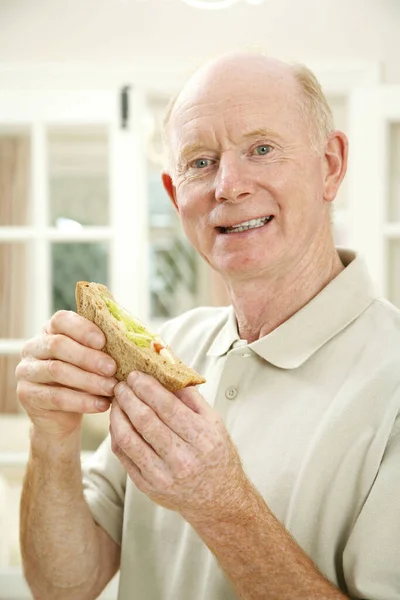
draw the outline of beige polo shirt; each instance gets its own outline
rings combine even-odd
[[[271,509],[324,574],[351,597],[372,600],[398,600],[400,596],[400,421],[398,417],[400,401],[400,312],[376,294],[362,259],[342,250],[341,256],[346,268],[306,306],[267,336],[250,344],[239,340],[234,312],[231,307],[195,309],[166,324],[162,334],[180,356],[206,377],[207,381],[201,388],[204,397],[222,416],[229,432],[239,451],[245,470]],[[176,513],[157,506],[135,488],[112,453],[107,439],[85,470],[85,494],[95,519],[122,547],[119,600],[233,600],[236,596],[210,552],[190,526]]]

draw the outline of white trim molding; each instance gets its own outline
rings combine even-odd
[[[24,66],[0,63],[0,88],[4,90],[41,90],[45,89],[60,90],[116,90],[122,86],[130,83],[149,93],[169,95],[177,92],[191,73],[185,69],[175,69],[134,68],[130,65],[117,65],[103,68],[97,65],[67,63],[62,65],[51,63],[44,65]],[[363,85],[373,85],[382,82],[382,66],[379,61],[335,62],[320,62],[311,60],[303,62],[313,70],[327,94],[340,95],[348,94],[354,88]]]

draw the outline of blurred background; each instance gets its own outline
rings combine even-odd
[[[336,126],[350,137],[350,160],[348,174],[335,203],[334,228],[337,245],[356,248],[366,257],[371,273],[384,294],[400,308],[400,0],[161,0],[0,0],[0,600],[30,598],[21,574],[18,541],[18,503],[28,447],[29,425],[16,400],[14,372],[24,340],[39,333],[47,318],[57,309],[75,309],[74,291],[76,280],[85,279],[106,283],[125,307],[156,328],[165,320],[197,305],[227,303],[223,285],[188,245],[159,179],[162,165],[161,124],[166,104],[194,69],[216,54],[237,49],[258,49],[287,60],[305,62],[318,75],[333,110]],[[88,454],[96,448],[108,429],[107,415],[85,418],[83,448]],[[101,598],[116,598],[115,581]]]

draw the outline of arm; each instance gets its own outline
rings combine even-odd
[[[217,414],[193,388],[183,390],[176,395],[169,393],[151,377],[136,373],[129,375],[128,384],[120,383],[115,388],[116,399],[111,412],[111,430],[112,448],[138,488],[156,502],[167,508],[178,511],[194,528],[213,553],[242,600],[340,600],[347,598],[324,577],[272,514],[263,500],[246,477],[236,450]]]
[[[84,600],[96,598],[118,569],[120,550],[119,546],[94,522],[83,495],[81,479],[80,454],[80,439],[76,436],[56,446],[32,432],[31,450],[21,498],[21,546],[25,575],[35,598],[43,600],[52,599]]]
[[[188,519],[199,535],[216,557],[227,578],[231,581],[240,599],[245,600],[317,600],[340,600],[347,598],[321,574],[313,563],[274,516],[254,488],[249,484],[246,489],[241,490],[244,496],[241,503],[238,497],[238,507],[229,518],[222,520],[216,517],[200,520],[193,515]]]
[[[32,421],[31,448],[21,499],[21,549],[25,575],[35,598],[42,600],[90,600],[95,599],[118,569],[120,551],[118,546],[94,521],[84,498],[80,459],[82,414],[105,411],[116,380],[99,375],[100,363],[105,357],[100,351],[87,346],[90,334],[96,327],[78,315],[63,312],[54,316],[43,335],[26,343],[23,352],[23,359],[17,368],[18,396]]]

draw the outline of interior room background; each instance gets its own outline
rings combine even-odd
[[[74,292],[76,280],[85,279],[107,283],[124,306],[156,328],[165,320],[198,305],[228,303],[222,281],[196,255],[183,236],[178,220],[159,179],[162,166],[161,121],[167,102],[196,67],[218,53],[238,49],[257,49],[284,59],[304,62],[316,72],[326,92],[337,126],[350,136],[350,168],[332,212],[337,245],[353,247],[363,253],[382,292],[400,308],[400,0],[279,0],[185,0],[0,0],[0,584],[0,600],[30,598],[21,574],[18,541],[18,507],[22,476],[27,455],[29,423],[16,401],[14,372],[24,340],[38,333],[46,320],[56,309],[75,309]],[[85,417],[83,452],[93,452],[108,430],[107,415]],[[113,582],[101,598],[115,598]]]

